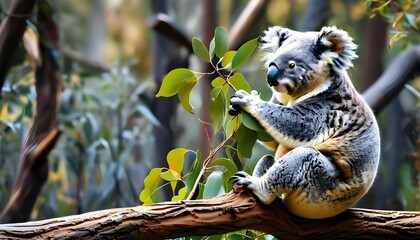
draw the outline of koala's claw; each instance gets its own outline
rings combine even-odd
[[[232,180],[232,184],[235,184],[247,186],[252,183],[251,182],[249,179],[250,175],[247,173],[243,171],[240,171],[235,174],[235,175],[230,178]]]
[[[241,109],[239,105],[230,105],[229,107],[228,114],[232,116],[235,116],[241,113]]]

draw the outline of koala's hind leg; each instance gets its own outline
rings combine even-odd
[[[255,167],[253,172],[253,176],[258,177],[262,177],[267,171],[275,162],[275,160],[273,156],[269,155],[265,155],[258,161]]]
[[[345,195],[347,189],[340,186],[342,183],[338,177],[339,171],[334,165],[331,160],[315,149],[310,147],[298,147],[289,152],[282,157],[269,168],[266,173],[261,176],[258,175],[270,164],[271,159],[265,155],[256,166],[259,168],[254,176],[250,176],[244,172],[238,172],[233,178],[235,183],[247,186],[264,204],[270,204],[280,195],[285,194],[284,202],[287,208],[297,215],[308,218],[322,218],[338,214],[343,208],[339,198],[343,196],[334,196],[338,193]],[[341,206],[335,207],[336,204]]]

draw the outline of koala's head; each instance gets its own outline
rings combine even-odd
[[[353,42],[346,32],[335,27],[324,27],[318,32],[299,32],[277,26],[268,29],[260,40],[260,47],[265,53],[263,59],[268,70],[267,75],[267,79],[268,83],[276,92],[285,93],[292,96],[297,96],[305,94],[318,86],[335,74],[339,74],[343,71],[352,66],[352,60],[358,56],[354,52],[357,47]]]

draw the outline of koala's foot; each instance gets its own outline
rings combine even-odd
[[[276,198],[277,196],[275,193],[270,191],[266,186],[262,178],[251,176],[245,172],[244,171],[240,171],[233,176],[230,178],[233,180],[233,184],[237,184],[242,185],[246,187],[251,190],[254,195],[262,202],[267,205],[271,204]]]

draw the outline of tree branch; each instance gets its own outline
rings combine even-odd
[[[267,4],[267,0],[251,0],[244,9],[241,14],[233,25],[231,29],[229,34],[230,44],[230,49],[237,49],[250,37],[247,33],[252,26],[261,16],[263,14]]]
[[[4,82],[6,76],[9,70],[12,65],[12,60],[26,27],[26,20],[30,15],[35,4],[36,0],[14,0],[12,3],[7,15],[1,23],[0,28],[0,89],[1,91]],[[0,90],[0,99],[1,97],[1,92]]]
[[[186,47],[190,52],[193,52],[192,45],[192,43],[189,37],[178,28],[174,25],[176,24],[170,20],[169,16],[163,13],[160,13],[155,15],[152,19],[149,24],[149,26],[157,32],[163,33],[167,38],[173,40],[182,46]]]
[[[420,212],[402,212],[359,209],[352,209],[332,218],[320,220],[312,220],[300,218],[289,213],[279,200],[269,206],[267,206],[255,200],[251,194],[241,186],[235,185],[234,191],[219,197],[203,200],[195,200],[176,202],[166,202],[152,205],[112,209],[46,220],[23,223],[0,225],[0,238],[21,238],[34,237],[62,239],[74,238],[121,239],[125,238],[140,239],[161,239],[185,236],[209,235],[220,234],[247,228],[263,231],[282,239],[385,239],[417,239],[420,233]]]
[[[401,90],[408,81],[412,80],[415,76],[419,74],[420,64],[420,45],[415,45],[410,47],[396,57],[389,65],[386,70],[375,83],[371,86],[363,93],[363,97],[376,114],[382,110]]]

